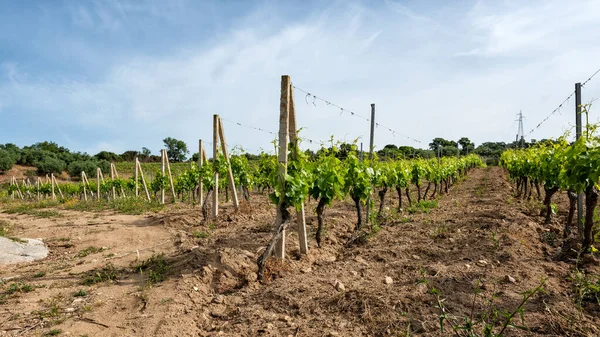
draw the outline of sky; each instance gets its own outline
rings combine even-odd
[[[426,148],[435,136],[453,140],[468,136],[477,146],[486,141],[514,141],[518,126],[517,113],[523,111],[526,139],[556,138],[573,128],[575,105],[573,98],[538,128],[534,128],[574,90],[575,82],[585,82],[600,66],[600,0],[428,1],[375,0],[371,1],[253,1],[135,0],[1,1],[0,6],[0,143],[13,143],[22,146],[48,140],[74,150],[93,154],[105,150],[119,153],[148,147],[157,155],[167,136],[186,141],[191,152],[197,152],[198,140],[203,139],[210,150],[213,114],[221,115],[228,147],[242,147],[246,152],[273,151],[273,140],[278,129],[281,76],[288,74],[296,87],[336,104],[331,106],[296,89],[294,96],[302,147],[315,149],[332,136],[337,140],[363,142],[368,149],[370,123],[347,111],[369,118],[372,102],[376,109],[375,148],[391,144]],[[582,96],[584,104],[600,97],[600,74],[585,85]],[[599,122],[600,106],[591,106],[590,121]]]

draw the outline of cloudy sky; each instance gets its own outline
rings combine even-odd
[[[574,90],[574,82],[583,82],[600,67],[600,1],[559,0],[521,1],[295,1],[76,0],[70,1],[5,1],[0,4],[0,143],[12,142],[22,146],[46,140],[93,154],[103,149],[117,152],[148,147],[156,154],[162,146],[162,139],[169,136],[184,140],[195,150],[198,139],[211,140],[213,113],[223,117],[228,146],[240,145],[250,152],[272,149],[273,135],[236,124],[277,132],[280,82],[282,74],[289,74],[295,86],[364,116],[370,115],[370,103],[376,103],[376,147],[392,144],[425,147],[435,136],[455,140],[465,135],[475,142],[513,140],[517,130],[516,115],[521,109],[525,117],[525,132],[531,130]],[[295,91],[297,114],[302,136],[316,141],[330,138],[350,140],[360,137],[367,147],[369,122]],[[574,100],[570,100],[563,108],[527,138],[555,138],[571,127],[574,116]],[[583,88],[584,103],[600,97],[600,74]],[[592,109],[592,115],[600,115],[600,106]],[[307,147],[319,147],[305,141]],[[423,141],[418,143],[404,136]]]

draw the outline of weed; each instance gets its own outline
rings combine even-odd
[[[410,214],[419,213],[417,212],[424,213],[429,213],[432,208],[437,208],[438,204],[437,200],[423,200],[408,208],[408,213]]]
[[[194,238],[198,238],[202,239],[206,238],[210,236],[210,233],[203,231],[194,231],[193,234]]]
[[[90,246],[86,248],[78,253],[77,256],[78,257],[82,258],[87,256],[91,254],[95,254],[101,252],[102,250],[102,248],[94,247],[95,246]]]
[[[17,205],[7,208],[3,213],[12,214],[29,214],[38,209],[51,207],[59,205],[61,203],[60,201],[46,200],[34,202],[28,202],[18,203]]]
[[[0,220],[0,237],[7,237],[12,228],[12,226],[9,222],[4,220]]]
[[[82,289],[81,289],[76,292],[75,292],[73,296],[76,297],[83,297],[88,296],[88,292]]]
[[[123,198],[121,199],[115,199],[108,201],[96,201],[98,200],[90,201],[75,202],[63,205],[64,209],[83,211],[91,211],[98,212],[111,209],[123,214],[139,215],[148,212],[157,212],[165,208],[165,206],[156,201],[148,202],[142,199],[134,198]]]
[[[575,293],[575,300],[580,308],[582,308],[584,303],[594,302],[600,304],[600,278],[594,279],[592,275],[589,275],[584,272],[576,268],[571,274],[568,279],[573,282],[573,285]]]
[[[492,236],[491,240],[493,244],[493,247],[496,251],[499,247],[500,240],[497,238],[497,234],[496,232],[492,232]]]
[[[153,255],[146,260],[141,262],[137,265],[134,268],[143,274],[145,271],[147,274],[147,281],[151,284],[159,283],[165,280],[169,268],[167,263],[165,259],[164,253],[162,253],[157,255]]]
[[[46,332],[41,336],[54,336],[58,335],[63,331],[59,329],[53,329],[51,330]]]
[[[430,293],[434,296],[437,304],[436,307],[440,312],[439,316],[440,332],[444,334],[446,322],[450,326],[455,335],[461,337],[479,336],[496,337],[504,336],[505,330],[511,328],[527,331],[530,330],[524,324],[524,305],[537,293],[542,291],[546,280],[542,280],[538,286],[522,293],[522,299],[520,303],[514,310],[510,311],[493,306],[493,297],[487,301],[489,311],[475,314],[475,303],[481,289],[481,284],[479,279],[474,290],[474,294],[470,316],[458,317],[451,315],[439,290],[433,287],[430,289]],[[516,325],[514,321],[517,314],[521,319],[521,325]],[[480,328],[481,332],[477,332]]]
[[[91,305],[85,305],[83,308],[84,311],[87,312],[91,312],[93,310],[93,306]]]
[[[410,217],[404,217],[402,218],[398,221],[402,224],[411,222],[414,220]]]
[[[20,283],[12,283],[9,287],[9,289],[5,292],[8,294],[12,294],[17,292],[26,293],[33,291],[35,288],[34,286],[27,284],[23,282],[18,282]]]
[[[45,276],[46,274],[46,272],[44,271],[39,271],[32,276],[35,278],[40,278]]]
[[[434,235],[436,238],[443,239],[448,237],[449,227],[446,225],[439,225],[435,227],[434,231]]]
[[[215,228],[215,223],[211,223],[209,226],[209,228],[210,230],[214,230]]]
[[[84,275],[82,282],[83,285],[91,285],[107,281],[112,281],[118,279],[118,272],[116,268],[111,264],[107,264],[107,265],[100,269],[95,269],[90,271]]]

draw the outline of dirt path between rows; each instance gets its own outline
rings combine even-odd
[[[6,295],[0,300],[0,331],[5,335],[39,336],[54,329],[61,335],[80,336],[369,336],[452,336],[440,332],[436,297],[430,293],[432,287],[438,289],[449,313],[460,318],[475,317],[494,308],[511,311],[521,303],[522,292],[536,288],[546,278],[545,291],[532,297],[524,307],[525,324],[531,331],[511,330],[505,336],[597,336],[600,332],[599,306],[587,302],[581,312],[573,301],[572,263],[554,261],[555,249],[547,239],[554,229],[544,229],[539,218],[528,214],[529,204],[514,198],[503,171],[498,168],[475,169],[438,201],[438,206],[426,212],[400,213],[364,244],[348,248],[344,244],[352,234],[356,215],[350,203],[336,203],[325,211],[327,234],[323,249],[314,248],[315,217],[308,217],[311,250],[308,256],[299,256],[296,232],[289,233],[286,264],[272,264],[269,273],[273,278],[264,286],[256,282],[256,257],[269,238],[274,209],[263,196],[256,196],[238,213],[225,209],[217,222],[200,225],[199,210],[182,207],[144,216],[60,211],[60,217],[50,219],[0,213],[0,220],[10,222],[18,236],[44,239],[50,246],[50,256],[43,261],[1,267],[0,278],[6,279],[2,289]],[[133,268],[137,263],[164,252],[164,270],[154,263],[147,268]],[[86,277],[108,273],[114,276],[114,280],[84,285]],[[18,290],[8,294],[9,284],[20,283],[35,287],[29,291]],[[387,213],[395,214],[397,199],[389,199]],[[81,253],[88,247],[102,248],[85,256]],[[315,204],[311,201],[306,212],[312,215]],[[158,275],[165,279],[155,283],[149,281]],[[587,266],[590,272],[597,272],[597,266]]]

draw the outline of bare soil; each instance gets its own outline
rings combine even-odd
[[[575,303],[574,284],[570,279],[575,269],[575,258],[557,258],[561,243],[560,230],[566,208],[566,196],[557,198],[561,211],[551,226],[543,227],[538,204],[517,199],[501,168],[475,169],[438,201],[438,206],[427,212],[395,212],[395,193],[388,192],[387,213],[392,214],[381,229],[365,242],[348,248],[344,245],[352,235],[356,216],[351,202],[338,202],[325,210],[326,238],[322,248],[316,248],[314,202],[307,207],[311,251],[303,257],[299,254],[295,229],[289,230],[286,262],[270,261],[265,285],[256,281],[256,259],[270,238],[275,209],[263,195],[256,195],[237,212],[226,205],[217,221],[204,223],[199,209],[186,206],[174,206],[160,213],[132,216],[108,212],[94,213],[59,210],[60,216],[46,218],[0,213],[0,219],[14,227],[11,236],[41,238],[50,247],[50,256],[44,260],[16,265],[1,266],[0,336],[39,336],[52,332],[72,336],[431,336],[453,335],[447,325],[444,334],[439,329],[439,311],[432,287],[439,291],[447,312],[458,318],[476,317],[495,308],[512,312],[522,301],[521,293],[535,288],[545,279],[544,291],[534,295],[524,306],[524,323],[519,317],[514,323],[527,326],[529,331],[509,329],[505,336],[598,336],[600,332],[600,307],[594,302]],[[579,268],[597,276],[599,268],[595,258],[589,258]],[[153,257],[155,262],[140,268],[139,263]],[[86,279],[102,281],[94,284],[82,284]],[[10,284],[20,285],[20,290],[10,291]]]

